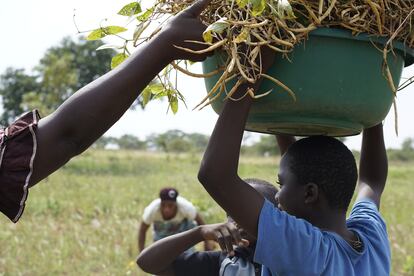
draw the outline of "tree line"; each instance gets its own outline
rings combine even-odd
[[[0,76],[0,94],[3,106],[3,110],[0,120],[1,125],[7,125],[13,121],[24,112],[36,108],[43,117],[49,114],[71,95],[84,86],[110,70],[110,64],[111,58],[116,52],[110,49],[99,51],[95,50],[103,44],[101,41],[87,41],[81,38],[76,41],[69,37],[65,37],[59,44],[48,49],[35,67],[29,72],[21,68],[7,68]]]
[[[97,140],[93,146],[95,149],[106,149],[111,148],[129,150],[150,151],[161,152],[169,154],[180,153],[203,153],[209,141],[209,136],[198,133],[186,133],[180,130],[170,130],[163,133],[150,135],[143,140],[133,135],[129,134],[124,135],[118,138],[114,137],[104,136]],[[256,156],[279,156],[280,152],[275,139],[274,135],[263,135],[256,141],[242,144],[241,151],[243,155]],[[406,162],[414,160],[414,139],[408,138],[403,141],[401,149],[387,149],[388,157],[389,161]],[[353,151],[356,158],[358,159],[360,153],[357,151]],[[340,140],[344,141],[345,137]]]
[[[167,153],[182,153],[195,152],[200,153],[204,152],[209,140],[209,135],[197,133],[186,133],[180,130],[169,130],[163,133],[150,135],[144,139],[141,139],[133,135],[129,134],[124,135],[118,138],[114,137],[104,136],[97,140],[93,146],[94,148],[101,149],[106,149],[110,148],[131,150],[152,151]],[[256,141],[249,143],[244,143],[241,150],[243,154],[262,156],[275,156],[279,155],[279,149],[278,149],[275,137],[271,135],[263,135]]]
[[[0,95],[2,102],[3,111],[0,117],[0,124],[4,126],[9,124],[25,111],[37,108],[43,117],[49,114],[71,95],[84,86],[110,70],[111,57],[117,54],[113,49],[96,50],[104,44],[100,41],[87,41],[82,38],[75,40],[66,36],[59,44],[48,49],[33,70],[28,73],[23,68],[7,68],[0,76]],[[186,133],[179,130],[171,130],[164,133],[151,135],[142,140],[132,135],[127,134],[118,138],[102,136],[94,145],[95,148],[106,148],[112,146],[122,149],[145,150],[158,151],[168,153],[195,152],[203,152],[207,145],[210,136],[197,133]],[[273,135],[262,135],[259,140],[249,144],[244,144],[241,149],[243,154],[265,156],[275,156],[280,154]],[[389,160],[405,161],[414,160],[413,138],[407,138],[402,144],[402,148],[397,150],[393,149],[388,150]],[[139,98],[132,107],[144,106],[145,99]]]

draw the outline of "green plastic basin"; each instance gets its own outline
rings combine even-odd
[[[271,94],[255,101],[249,114],[246,129],[251,131],[275,134],[279,133],[303,136],[315,135],[345,136],[358,134],[364,128],[376,125],[384,119],[388,113],[393,101],[393,94],[383,74],[382,68],[383,60],[382,52],[373,46],[373,41],[381,47],[386,40],[365,35],[353,36],[348,30],[320,28],[310,33],[308,40],[297,46],[289,56],[291,62],[281,56],[276,57],[274,65],[269,69],[268,74],[273,76],[291,88],[296,95],[296,103],[285,91],[268,80],[264,80],[260,88],[260,93],[273,89]],[[398,85],[403,67],[414,63],[414,50],[406,47],[401,43],[393,43],[395,55],[389,53],[388,62],[395,84]],[[215,70],[221,66],[224,60],[221,52],[203,61],[203,69],[205,73]],[[221,75],[219,74],[205,80],[206,87],[209,92]],[[223,106],[224,96],[211,105],[218,114]],[[228,82],[227,91],[231,89],[235,82]]]

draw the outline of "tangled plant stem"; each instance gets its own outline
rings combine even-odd
[[[176,46],[178,48],[193,53],[205,53],[219,48],[226,53],[227,59],[222,70],[216,70],[207,74],[194,74],[172,62],[171,67],[193,77],[210,77],[214,74],[224,72],[217,83],[197,107],[203,107],[218,99],[222,93],[227,93],[226,98],[232,99],[235,88],[228,92],[225,86],[229,78],[237,78],[236,88],[243,82],[255,83],[261,76],[269,79],[288,93],[295,99],[295,93],[281,82],[270,76],[263,74],[261,67],[261,47],[268,47],[287,58],[295,46],[305,40],[310,32],[321,27],[349,29],[353,35],[364,33],[374,36],[388,38],[387,42],[382,50],[384,60],[382,70],[394,95],[399,89],[395,85],[387,63],[387,56],[393,49],[392,45],[394,41],[400,41],[410,48],[414,48],[414,30],[412,24],[414,20],[414,0],[351,0],[347,1],[337,0],[212,0],[210,4],[199,17],[208,26],[203,35],[207,49],[198,52]],[[144,30],[161,18],[163,23],[170,17],[180,12],[193,4],[195,0],[155,0],[153,5],[148,9],[139,13],[136,17],[137,25],[133,39],[125,42],[125,49],[129,43],[136,46],[154,36],[160,29],[159,22],[156,30],[148,36],[142,37]],[[159,78],[164,89],[170,93],[177,91],[177,87],[172,87],[169,75],[165,73]],[[402,85],[407,86],[414,80],[411,78]],[[254,91],[250,91],[244,95],[254,96]],[[140,2],[132,2],[129,6],[137,6]],[[130,15],[136,15],[137,9],[133,9]]]

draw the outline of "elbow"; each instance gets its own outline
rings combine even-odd
[[[220,173],[212,166],[208,165],[207,163],[203,161],[201,164],[198,174],[198,179],[203,186],[209,185],[208,186],[212,185],[218,181],[216,181],[218,178]]]
[[[141,268],[144,271],[148,273],[148,271],[146,269],[145,262],[145,258],[142,257],[142,254],[141,254],[137,257],[136,262],[136,263],[140,269]]]
[[[148,258],[146,257],[145,250],[137,257],[137,258],[136,262],[139,268],[143,270],[145,272],[151,274],[155,274],[159,271],[155,271],[149,262]]]
[[[198,180],[204,187],[208,192],[216,191],[220,191],[223,187],[223,183],[227,183],[231,182],[238,177],[237,172],[233,172],[230,168],[216,164],[208,164],[202,161],[198,174]]]
[[[208,180],[209,175],[208,174],[208,169],[202,164],[204,163],[202,163],[198,172],[198,175],[197,175],[199,182],[203,184],[207,182]]]
[[[150,272],[149,272],[147,267],[146,264],[145,257],[141,256],[143,255],[141,254],[137,257],[136,262],[136,263],[140,269],[141,268],[144,272],[148,273],[152,273]]]
[[[92,143],[88,141],[89,142],[82,141],[82,139],[69,135],[66,136],[61,138],[61,142],[63,146],[62,148],[64,149],[68,157],[68,160],[75,156],[79,155],[89,148]]]

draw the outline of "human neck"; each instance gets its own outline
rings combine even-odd
[[[315,226],[322,230],[327,231],[334,232],[345,238],[347,238],[351,235],[346,225],[346,212],[339,210],[331,210],[329,211],[321,211],[316,214],[310,218],[310,222]]]

